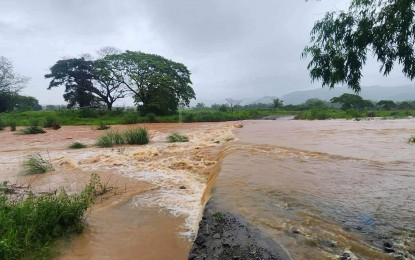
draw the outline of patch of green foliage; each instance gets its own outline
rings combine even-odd
[[[0,130],[3,130],[5,127],[6,126],[3,120],[1,118],[0,121]]]
[[[47,128],[51,128],[55,130],[60,129],[61,127],[55,117],[53,117],[50,115],[46,116],[45,118],[43,127]]]
[[[188,142],[189,140],[190,139],[186,136],[177,132],[174,132],[168,136],[167,137],[168,142],[174,143],[175,142]]]
[[[93,173],[90,182],[81,193],[73,195],[69,195],[62,189],[51,193],[45,196],[37,197],[30,193],[27,199],[11,200],[5,195],[0,196],[0,259],[45,259],[50,257],[56,240],[69,235],[82,232],[83,228],[85,211],[92,205],[95,198],[111,190],[111,187],[102,184],[98,175]]]
[[[73,142],[75,143],[70,144],[69,148],[74,149],[80,149],[85,148],[88,146],[80,142]]]
[[[24,128],[22,131],[23,134],[35,134],[46,133],[46,131],[39,126],[39,120],[35,118],[33,118],[29,120],[29,123],[30,125]]]
[[[144,128],[140,127],[141,128],[136,128],[127,130],[123,132],[123,136],[126,144],[138,144],[140,145],[147,144],[149,141],[148,131]]]
[[[51,163],[47,160],[42,157],[39,153],[35,153],[26,157],[22,164],[22,169],[21,173],[25,175],[29,175],[36,174],[44,173],[52,171],[54,171],[54,169]]]
[[[15,120],[11,120],[7,122],[9,123],[8,124],[10,128],[10,131],[16,131],[17,125],[16,121]]]
[[[115,145],[123,144],[125,143],[122,134],[117,131],[110,131],[100,137],[99,138],[96,143],[97,146],[102,147],[111,147]]]
[[[110,128],[111,127],[105,124],[101,121],[100,122],[97,128],[95,129],[100,130],[106,130]]]
[[[213,213],[213,215],[212,215],[215,222],[219,223],[220,222],[221,222],[224,216],[223,217],[223,213],[218,211],[218,212]]]
[[[411,136],[410,138],[408,138],[407,142],[410,143],[415,143],[415,135]]]

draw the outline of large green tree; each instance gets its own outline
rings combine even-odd
[[[142,113],[171,114],[177,111],[179,104],[188,106],[191,99],[195,99],[195,94],[191,86],[190,73],[186,66],[180,63],[169,60],[161,56],[153,54],[148,54],[141,52],[127,51],[123,53],[107,56],[106,58],[111,60],[113,70],[118,80],[122,81],[126,90],[132,94]]]
[[[413,80],[415,76],[415,55],[414,51],[415,31],[414,10],[415,0],[352,0],[349,9],[345,11],[331,12],[327,13],[324,18],[316,22],[311,32],[311,44],[304,49],[303,56],[311,56],[311,60],[308,66],[312,80],[321,80],[323,85],[332,88],[338,83],[345,84],[359,93],[361,87],[362,69],[369,54],[373,55],[381,65],[380,71],[385,75],[389,74],[396,63],[402,64],[404,75]]]
[[[372,102],[368,100],[364,100],[363,98],[358,95],[346,93],[345,93],[338,97],[334,97],[330,100],[332,103],[336,103],[341,104],[341,109],[344,110],[353,109],[351,108],[362,110],[360,109],[370,108],[374,106]]]
[[[29,78],[20,75],[14,72],[13,65],[11,61],[4,57],[0,55],[0,112],[4,112],[13,110],[15,108],[16,100],[20,91],[25,87],[29,79]]]
[[[50,73],[45,75],[45,78],[51,78],[51,80],[48,89],[49,89],[63,85],[65,86],[65,93],[63,96],[68,103],[69,108],[79,105],[79,107],[90,107],[96,105],[97,99],[93,93],[93,82],[92,84],[93,77],[94,63],[84,58],[73,58],[69,59],[58,60],[50,69]]]

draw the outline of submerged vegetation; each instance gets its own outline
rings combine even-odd
[[[408,138],[407,142],[410,143],[415,143],[415,135],[413,135],[409,138]]]
[[[135,128],[127,130],[122,132],[116,131],[110,131],[103,135],[97,140],[96,145],[100,147],[111,147],[115,145],[127,144],[131,144],[131,145],[135,144],[142,145],[147,144],[149,141],[149,137],[148,132],[145,128],[139,127],[140,128]]]
[[[48,172],[53,171],[54,171],[54,169],[51,163],[47,160],[42,157],[39,153],[35,153],[26,157],[26,158],[22,164],[22,169],[21,173],[25,175],[39,174]]]
[[[64,189],[54,191],[45,196],[36,197],[33,193],[29,193],[25,199],[11,199],[5,195],[0,195],[0,259],[43,259],[48,257],[53,252],[54,242],[59,238],[82,232],[83,228],[84,216],[85,211],[92,205],[95,198],[111,190],[112,188],[102,184],[98,175],[93,174],[89,183],[80,194],[68,195]],[[5,191],[1,194],[8,194]],[[7,186],[7,182],[2,185]]]
[[[173,133],[168,136],[167,137],[168,142],[174,143],[175,142],[188,142],[189,140],[189,138],[188,137],[184,135],[179,133],[180,132],[175,132]]]
[[[39,125],[39,120],[35,118],[31,118],[29,122],[29,126],[25,127],[22,131],[23,134],[35,134],[46,133],[46,131],[42,128]]]
[[[85,148],[88,146],[80,142],[75,142],[71,144],[70,143],[69,148],[74,149],[80,149]]]

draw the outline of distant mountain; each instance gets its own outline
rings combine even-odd
[[[360,94],[364,99],[368,99],[373,101],[386,100],[400,101],[415,100],[415,85],[405,85],[407,86],[392,87],[372,86],[362,87]],[[303,91],[296,91],[285,95],[281,97],[285,105],[290,104],[299,104],[303,103],[309,99],[313,98],[317,98],[323,100],[329,101],[331,98],[342,95],[344,93],[354,93],[353,91],[345,87],[337,87],[330,89],[325,87],[325,88]]]

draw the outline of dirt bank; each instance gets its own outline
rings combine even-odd
[[[242,218],[227,212],[218,212],[213,203],[208,203],[204,211],[203,217],[199,225],[199,231],[188,258],[192,260],[201,259],[275,259],[282,260],[290,258],[283,248],[274,241],[252,227]]]

